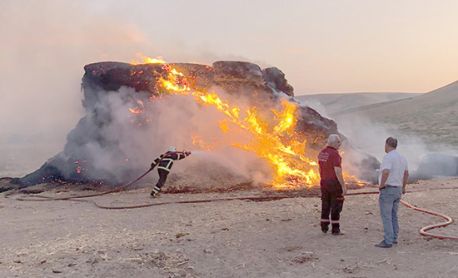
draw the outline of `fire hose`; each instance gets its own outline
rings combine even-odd
[[[427,231],[434,229],[445,227],[453,223],[454,221],[450,216],[437,212],[418,207],[411,204],[401,199],[401,203],[405,206],[414,210],[426,213],[434,216],[438,216],[446,220],[447,221],[443,222],[426,226],[422,227],[419,231],[420,235],[427,236],[440,239],[447,239],[458,240],[458,237],[448,236],[433,234]]]
[[[120,192],[125,190],[130,186],[134,184],[140,180],[144,177],[150,172],[154,169],[155,165],[150,168],[144,173],[134,180],[124,185],[119,186],[114,188],[114,189],[102,192],[91,194],[73,196],[61,197],[53,197],[37,195],[34,195],[33,198],[42,198],[41,201],[46,201],[69,200],[86,198],[91,197],[101,196],[113,193]],[[16,193],[20,193],[20,190],[14,190],[4,195],[5,199],[12,195]],[[39,199],[35,200],[30,199],[26,198],[16,198],[16,200],[23,201],[40,201]]]
[[[151,165],[153,166],[136,179],[126,184],[107,191],[92,194],[72,196],[62,197],[52,197],[39,195],[35,195],[31,198],[15,198],[19,201],[53,201],[64,200],[91,203],[101,209],[109,209],[113,210],[141,208],[174,204],[206,203],[215,202],[240,200],[251,201],[269,201],[295,197],[311,197],[309,196],[293,196],[284,194],[282,195],[260,196],[228,197],[229,198],[207,199],[189,200],[177,201],[171,201],[156,203],[148,203],[129,206],[107,206],[101,205],[92,200],[82,199],[84,198],[100,196],[123,191],[144,177],[154,169],[155,165]],[[450,216],[437,212],[415,206],[404,200],[400,202],[405,206],[413,210],[440,217],[447,221],[422,227],[419,231],[420,234],[431,238],[444,239],[458,240],[458,237],[434,234],[427,231],[448,226],[455,221]],[[368,191],[366,192],[357,192],[347,193],[346,196],[367,195],[379,194],[379,191]],[[455,186],[450,188],[441,188],[444,189],[458,189]],[[10,194],[4,196],[9,196]]]

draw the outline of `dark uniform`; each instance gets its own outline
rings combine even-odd
[[[191,154],[191,152],[182,152],[172,151],[168,151],[155,159],[151,166],[153,167],[157,165],[158,169],[159,180],[158,180],[157,184],[153,187],[153,191],[151,192],[151,196],[154,196],[160,192],[166,181],[168,175],[172,167],[175,160],[179,160],[183,159]]]
[[[341,167],[341,157],[335,148],[328,146],[320,152],[318,156],[321,180],[320,184],[322,205],[321,218],[321,230],[326,233],[328,231],[330,222],[332,225],[332,234],[340,234],[340,223],[339,225],[340,214],[342,210],[344,200],[342,187],[337,178],[334,167]]]

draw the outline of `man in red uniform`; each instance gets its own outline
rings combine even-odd
[[[340,230],[340,223],[339,225],[340,214],[343,208],[344,196],[347,190],[343,179],[341,163],[342,159],[338,152],[341,142],[339,135],[335,134],[331,134],[328,139],[327,146],[319,153],[318,158],[321,182],[320,183],[322,205],[321,218],[321,229],[324,233],[328,232],[330,222],[331,223],[333,235],[339,235],[343,234]]]
[[[173,161],[183,159],[192,153],[187,151],[178,152],[175,147],[171,146],[166,153],[161,155],[155,159],[151,166],[153,169],[158,164],[158,171],[159,179],[157,183],[153,188],[151,193],[151,197],[157,197],[165,183],[168,175],[173,165]]]

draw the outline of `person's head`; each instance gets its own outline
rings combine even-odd
[[[341,143],[341,139],[339,135],[335,134],[330,134],[328,138],[327,143],[328,146],[338,149],[340,147]]]
[[[176,147],[172,146],[170,146],[167,151],[170,152],[176,152]]]
[[[387,153],[397,148],[397,143],[398,143],[397,139],[392,137],[388,137],[386,140],[385,145],[385,152]]]

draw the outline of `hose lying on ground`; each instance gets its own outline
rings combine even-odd
[[[278,200],[287,198],[302,197],[314,197],[310,195],[305,196],[286,194],[279,194],[267,196],[255,196],[235,197],[212,199],[184,200],[185,201],[173,201],[154,203],[147,203],[129,206],[107,206],[101,205],[92,200],[82,199],[85,198],[106,195],[112,193],[123,191],[147,175],[155,167],[151,167],[149,170],[133,181],[125,185],[120,186],[112,190],[93,194],[61,197],[53,197],[38,195],[34,195],[27,198],[20,197],[15,200],[22,201],[52,201],[63,200],[83,202],[91,203],[97,207],[103,209],[109,209],[113,210],[141,208],[165,205],[174,204],[207,203],[214,202],[240,200],[259,201],[267,201]],[[426,213],[435,216],[439,216],[447,221],[422,227],[419,231],[421,235],[439,239],[445,239],[458,240],[458,237],[433,234],[427,231],[447,226],[453,223],[453,219],[447,215],[415,206],[401,199],[401,203],[405,206],[414,210]],[[379,191],[368,191],[366,192],[355,192],[347,193],[346,196],[363,195],[379,194]],[[440,188],[443,189],[458,189],[455,186],[450,188]],[[10,193],[4,197],[11,195]]]
[[[33,195],[33,197],[43,198],[49,201],[66,200],[80,199],[84,198],[100,196],[123,191],[127,190],[128,187],[134,184],[140,180],[144,177],[155,168],[151,167],[145,172],[137,178],[134,180],[124,185],[118,186],[110,190],[91,194],[81,195],[62,197],[50,197],[37,195]],[[6,193],[4,195],[5,199],[14,194],[21,193],[20,189],[16,189]],[[16,200],[23,201],[37,201],[39,200],[35,200],[24,198],[16,198]]]
[[[426,231],[438,228],[445,227],[453,223],[454,221],[451,217],[441,213],[429,210],[415,206],[401,199],[401,203],[407,207],[417,211],[423,212],[431,215],[438,216],[446,220],[445,222],[430,225],[423,227],[419,230],[419,233],[424,236],[427,236],[440,239],[449,239],[458,240],[458,237],[440,235],[434,234],[433,234]]]

